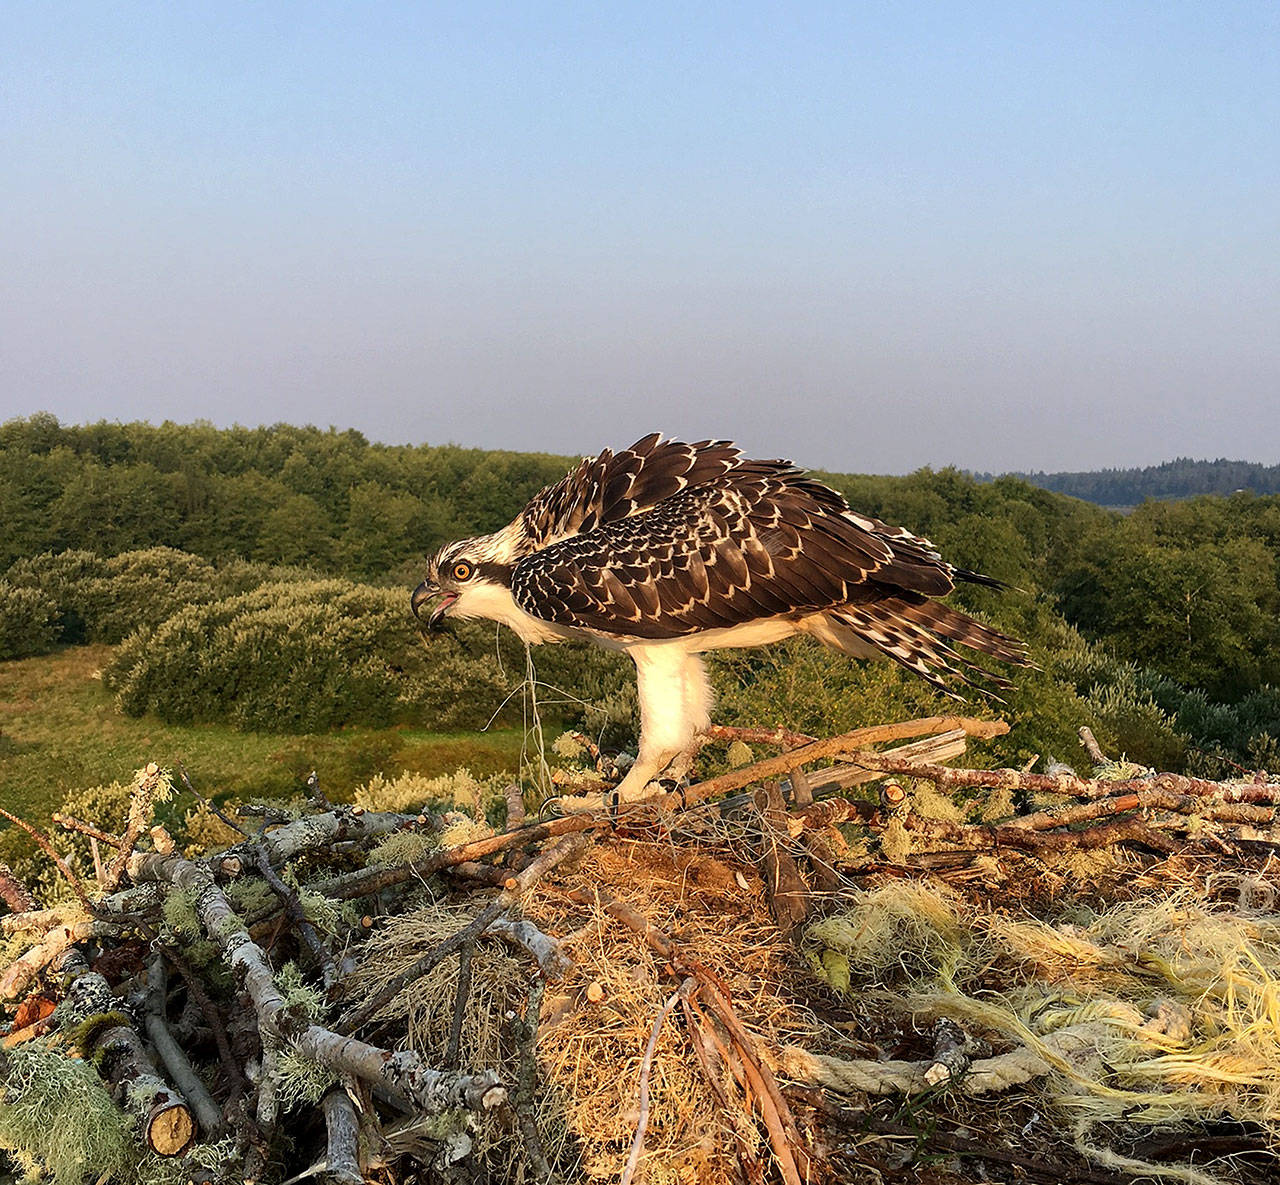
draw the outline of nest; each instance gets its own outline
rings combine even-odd
[[[1280,1129],[1280,915],[1271,853],[1280,843],[1280,781],[1210,783],[1126,768],[1108,778],[943,766],[972,737],[998,733],[995,723],[932,717],[815,742],[770,731],[752,741],[797,747],[644,805],[529,821],[518,785],[462,812],[416,799],[439,784],[371,783],[354,807],[243,808],[259,829],[213,855],[180,848],[159,828],[144,834],[147,799],[114,835],[78,819],[63,823],[122,851],[103,870],[92,898],[69,866],[58,865],[83,899],[0,919],[0,995],[14,1001],[8,1066],[0,1053],[0,1143],[69,1185],[88,1179],[78,1155],[97,1135],[50,1141],[40,1117],[59,1113],[59,1072],[92,1096],[76,1117],[123,1123],[101,1171],[122,1181],[280,1181],[322,1173],[331,1181],[563,1182],[800,1184],[872,1176],[897,1185],[972,1181],[965,1169],[1048,1183],[1149,1177],[1250,1183],[1276,1171]],[[192,1148],[138,1147],[138,1124],[182,1107],[201,1112],[201,1137]],[[167,1027],[200,1072],[181,1098],[152,1063]],[[850,758],[805,780],[797,771],[817,754]],[[870,799],[846,791],[887,774],[897,777]],[[812,801],[817,776],[842,790]],[[1227,1157],[1205,1164],[1206,1138]],[[8,896],[27,900],[11,872]]]

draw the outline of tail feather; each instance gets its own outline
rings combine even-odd
[[[974,584],[1003,591],[1007,591],[1011,586],[1005,582],[990,576],[970,570],[958,568],[952,568],[950,572],[953,579],[961,582]]]
[[[1027,656],[1027,645],[1020,640],[984,624],[962,612],[944,604],[921,597],[891,597],[868,606],[874,611],[899,616],[923,628],[1004,662],[1019,666],[1031,665]]]
[[[851,654],[865,653],[868,646],[919,676],[943,693],[958,700],[955,683],[975,688],[994,699],[1000,699],[991,689],[1006,690],[1013,686],[1008,679],[970,660],[948,642],[954,642],[1012,665],[1030,666],[1024,644],[949,607],[923,598],[916,601],[896,597],[830,610],[824,615],[835,637],[825,638]]]

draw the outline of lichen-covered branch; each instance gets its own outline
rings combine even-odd
[[[1249,803],[1274,804],[1280,797],[1280,782],[1215,782],[1164,773],[1151,777],[1121,781],[1082,778],[1071,773],[1034,774],[1012,769],[959,769],[926,763],[867,750],[858,752],[849,760],[865,769],[923,779],[948,788],[1022,790],[1085,799],[1106,798],[1124,794],[1159,792],[1203,800],[1206,804]]]
[[[55,925],[46,932],[42,940],[10,963],[0,978],[0,999],[13,1000],[22,995],[43,969],[61,956],[74,945],[92,936],[97,932],[99,924],[92,919],[82,918],[69,923]]]
[[[222,1126],[222,1114],[193,1068],[190,1060],[171,1032],[164,1014],[166,980],[163,956],[157,955],[152,959],[148,974],[149,978],[148,1007],[143,1020],[148,1037],[173,1082],[188,1102],[202,1132],[207,1136],[215,1134]]]
[[[272,864],[278,866],[306,851],[349,840],[359,840],[377,836],[405,827],[419,825],[419,816],[390,812],[375,812],[356,807],[340,807],[320,814],[308,815],[267,831],[251,840],[228,848],[221,856],[224,862],[239,858],[244,867],[254,867],[256,863],[255,848],[261,846]]]
[[[128,864],[129,875],[136,881],[168,882],[192,894],[204,933],[219,945],[224,960],[252,1001],[263,1040],[277,1039],[281,1044],[340,1073],[349,1073],[411,1102],[430,1114],[451,1107],[486,1109],[499,1105],[506,1097],[505,1089],[493,1071],[467,1075],[435,1070],[425,1065],[414,1051],[404,1050],[393,1053],[301,1020],[287,1009],[262,948],[254,943],[207,867],[174,855],[135,852]]]
[[[352,1101],[343,1087],[335,1086],[325,1093],[319,1104],[326,1120],[327,1150],[326,1163],[320,1178],[326,1185],[362,1185],[365,1179],[360,1167],[358,1155],[358,1121]]]
[[[75,974],[68,991],[68,1012],[77,1023],[76,1041],[107,1081],[111,1082],[123,1104],[139,1118],[146,1143],[159,1155],[169,1157],[182,1154],[195,1138],[196,1122],[185,1099],[170,1088],[151,1062],[129,1017],[123,1012],[105,979],[98,973],[82,969]],[[71,959],[72,966],[78,961],[83,968],[83,959]]]
[[[140,835],[150,826],[154,814],[155,802],[167,798],[172,789],[170,779],[153,761],[141,771],[131,797],[129,813],[125,831],[119,842],[119,850],[105,870],[103,885],[108,889],[114,889],[124,873],[129,856]]]
[[[659,801],[670,807],[706,800],[753,784],[784,775],[811,762],[839,755],[858,754],[860,759],[865,746],[891,740],[931,735],[961,729],[969,736],[987,739],[1007,733],[1009,726],[1004,721],[948,716],[925,718],[893,725],[882,725],[854,730],[836,737],[820,740],[693,785],[683,792],[669,795]]]
[[[508,848],[543,842],[549,838],[611,825],[606,814],[581,813],[518,827],[459,846],[433,851],[413,861],[395,865],[377,865],[316,883],[311,887],[324,896],[345,899],[369,895],[410,880],[422,879],[457,865],[486,858]]]

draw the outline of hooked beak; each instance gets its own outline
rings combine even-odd
[[[421,610],[426,603],[438,596],[442,598],[430,613],[426,622],[429,629],[434,631],[441,628],[445,614],[457,599],[458,593],[442,593],[441,589],[425,580],[415,590],[412,596],[411,605],[414,615],[420,619],[422,618]]]

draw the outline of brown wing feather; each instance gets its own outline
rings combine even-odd
[[[729,442],[708,440],[691,444],[662,438],[655,432],[616,454],[610,449],[583,461],[563,479],[536,494],[519,518],[532,547],[536,549],[566,535],[584,533],[649,509],[683,490],[719,480],[732,470],[759,463],[743,461],[739,450]]]
[[[777,616],[798,615],[856,600],[870,577],[904,585],[903,591],[950,591],[948,569],[939,560],[928,570],[913,555],[903,564],[888,543],[865,530],[849,514],[841,496],[780,462],[749,462],[737,468],[731,477],[680,490],[646,511],[630,513],[536,551],[515,566],[511,589],[519,606],[545,620],[627,636],[665,638]]]

